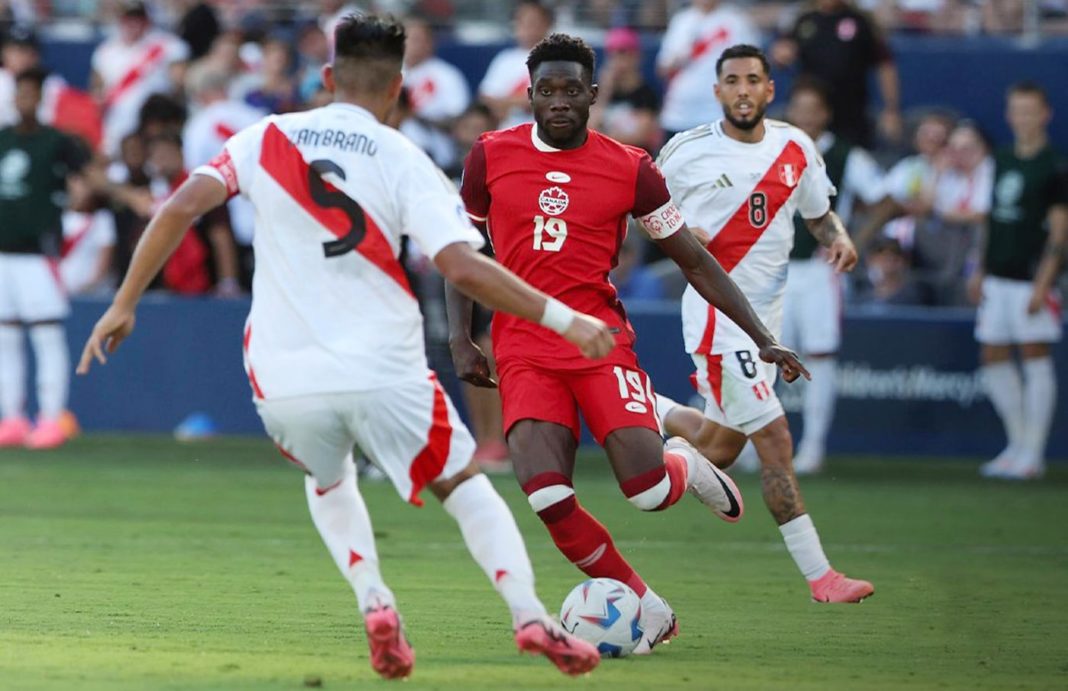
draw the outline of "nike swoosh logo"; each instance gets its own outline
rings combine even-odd
[[[740,507],[735,497],[733,492],[729,486],[717,472],[716,474],[716,478],[720,483],[730,503],[730,507],[728,511],[723,512],[726,517],[733,518],[737,518],[740,514]]]

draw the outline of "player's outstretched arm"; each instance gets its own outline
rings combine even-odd
[[[819,243],[829,251],[828,263],[834,267],[835,271],[840,273],[850,271],[855,267],[858,258],[857,251],[840,218],[834,211],[829,211],[817,219],[805,219],[805,223],[809,230]]]
[[[664,253],[675,261],[681,269],[689,282],[707,302],[720,310],[743,329],[754,341],[760,350],[762,360],[776,364],[781,368],[784,380],[791,382],[800,376],[811,377],[795,353],[779,345],[774,337],[758,317],[748,300],[716,260],[684,225],[678,232],[657,241]]]
[[[447,281],[461,291],[491,309],[509,313],[551,329],[579,348],[583,355],[589,358],[605,357],[615,346],[614,338],[601,320],[578,312],[537,290],[496,262],[485,257],[466,243],[458,242],[447,246],[435,255],[434,262]],[[470,333],[469,310],[466,333]]]
[[[226,188],[218,181],[203,175],[193,175],[166,201],[151,220],[136,247],[129,269],[110,306],[96,324],[84,347],[77,369],[78,374],[87,374],[94,358],[103,365],[107,360],[105,353],[112,353],[134,329],[136,306],[147,287],[179,244],[186,231],[201,215],[225,202],[227,198]]]

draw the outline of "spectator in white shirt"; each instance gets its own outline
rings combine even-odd
[[[734,6],[715,0],[696,0],[673,16],[664,35],[656,62],[658,71],[667,85],[660,121],[666,139],[678,132],[696,127],[720,116],[721,109],[712,87],[717,82],[716,63],[723,50],[735,44],[760,44],[760,34],[747,14]]]
[[[531,49],[548,34],[554,22],[553,10],[537,0],[521,0],[514,9],[512,28],[517,46],[504,49],[493,58],[478,89],[479,99],[491,108],[503,129],[532,120],[527,92],[530,82],[526,60]]]
[[[139,110],[150,94],[173,91],[175,78],[180,78],[181,67],[189,53],[188,46],[173,34],[153,27],[143,2],[125,2],[122,6],[117,35],[105,41],[96,48],[91,59],[93,92],[99,97],[104,114],[104,151],[112,156],[118,153],[118,147],[123,137],[136,129]]]
[[[435,42],[433,29],[427,20],[416,17],[405,19],[406,38],[404,61],[404,84],[408,90],[414,115],[425,122],[439,126],[447,126],[467,108],[470,98],[467,82],[459,69],[435,55]]]

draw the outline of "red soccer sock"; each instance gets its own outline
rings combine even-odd
[[[573,493],[536,513],[548,529],[553,541],[564,556],[587,575],[594,578],[601,577],[611,578],[627,584],[641,597],[648,590],[642,579],[617,550],[607,529],[579,504]],[[538,477],[523,487],[529,495],[539,488]]]

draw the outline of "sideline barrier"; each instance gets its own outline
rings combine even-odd
[[[978,348],[972,337],[973,313],[968,310],[929,310],[904,308],[879,312],[852,310],[846,314],[843,347],[840,359],[838,409],[829,440],[830,453],[910,455],[987,456],[998,452],[1005,441],[1000,425],[981,388],[975,372]],[[263,434],[241,362],[241,337],[248,301],[147,296],[138,312],[137,330],[103,369],[96,365],[88,377],[73,378],[70,404],[86,430],[169,432],[192,411],[209,413],[223,434]],[[688,380],[693,367],[683,351],[678,303],[634,301],[628,311],[639,336],[637,351],[657,390],[684,402],[695,396]],[[1057,352],[1059,398],[1048,457],[1068,460],[1068,343],[1060,343]],[[103,301],[77,300],[67,329],[74,359],[105,305]],[[446,349],[436,348],[431,351],[431,367],[436,367],[449,394],[462,406]],[[780,386],[780,392],[788,411],[800,408],[800,386]]]

